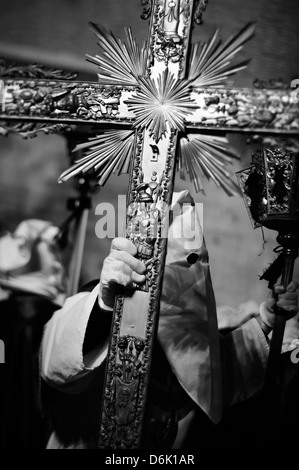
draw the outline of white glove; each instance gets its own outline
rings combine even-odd
[[[135,258],[137,251],[136,247],[130,240],[123,238],[116,238],[112,240],[110,254],[105,258],[100,278],[99,301],[100,307],[107,310],[113,310],[115,298],[118,286],[122,286],[133,290],[135,286],[134,284],[140,284],[144,282],[145,278],[146,267],[143,262]]]

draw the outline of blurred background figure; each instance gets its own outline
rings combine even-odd
[[[21,449],[44,448],[48,433],[49,424],[41,409],[39,391],[39,365],[38,360],[40,344],[44,325],[51,317],[54,311],[58,309],[64,301],[67,281],[65,270],[62,263],[59,242],[59,229],[50,222],[36,219],[29,219],[21,222],[13,233],[7,232],[0,237],[0,337],[5,345],[5,363],[0,370],[1,378],[0,401],[0,448],[5,449],[17,448]]]

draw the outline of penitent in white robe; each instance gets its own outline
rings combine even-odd
[[[192,400],[216,423],[221,419],[223,408],[248,398],[260,391],[262,387],[269,348],[267,340],[256,319],[257,311],[245,309],[241,325],[223,337],[218,330],[215,299],[209,270],[208,255],[203,236],[200,212],[187,190],[180,193],[174,193],[173,204],[181,207],[179,211],[175,210],[172,224],[169,229],[168,244],[160,308],[158,339],[180,384]],[[63,307],[55,313],[45,328],[41,351],[41,376],[51,387],[72,393],[79,393],[89,385],[92,376],[102,364],[107,354],[107,342],[83,357],[83,344],[89,317],[95,302],[98,302],[99,284],[90,292],[81,292],[67,299]],[[190,253],[195,253],[199,256],[195,263],[191,264],[186,260]],[[61,447],[53,434],[49,447]],[[85,447],[82,443],[76,447]]]

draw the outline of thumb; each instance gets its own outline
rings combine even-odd
[[[276,303],[276,299],[273,290],[270,290],[269,292],[266,300],[265,303],[270,312],[273,312],[274,314],[274,310],[273,309]]]

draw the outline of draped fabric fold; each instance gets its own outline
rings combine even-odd
[[[169,228],[168,245],[162,291],[158,335],[159,340],[176,375],[182,386],[189,395],[205,412],[214,422],[218,422],[221,417],[222,404],[221,363],[215,299],[210,274],[208,259],[208,254],[204,241],[201,218],[201,204],[195,204],[188,191],[174,194],[172,206],[173,212],[173,222]]]

